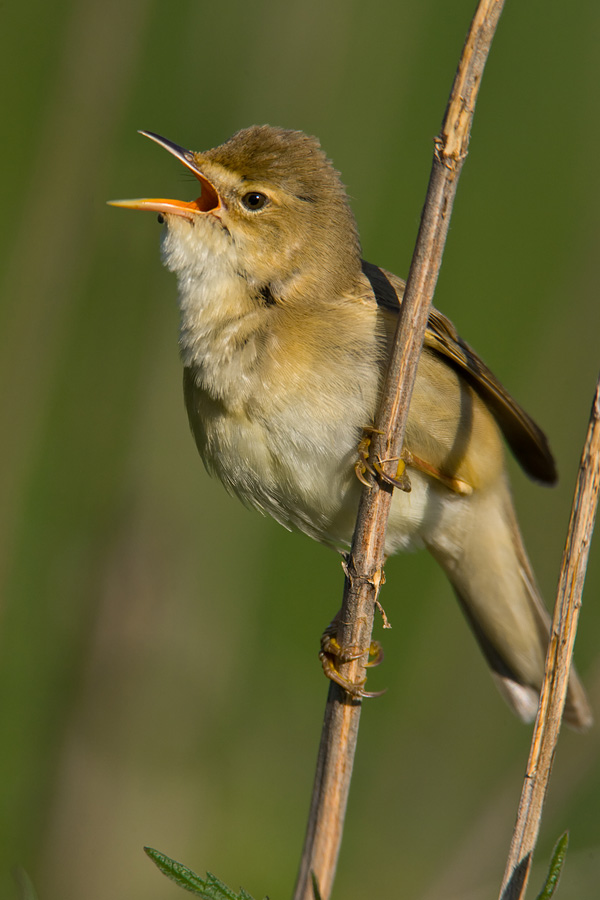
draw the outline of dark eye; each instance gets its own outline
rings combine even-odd
[[[260,192],[256,192],[252,191],[245,194],[242,198],[242,203],[248,210],[255,211],[262,209],[267,204],[268,200],[267,196]]]

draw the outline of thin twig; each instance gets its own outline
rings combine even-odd
[[[500,900],[520,900],[524,897],[540,826],[542,811],[559,734],[569,679],[569,675],[590,546],[597,506],[600,481],[600,380],[599,376],[591,412],[589,426],[581,460],[561,570],[539,707],[511,846],[500,894]]]
[[[439,271],[458,179],[467,151],[474,108],[482,75],[504,0],[480,0],[465,43],[440,134],[435,141],[433,164],[418,236],[402,304],[392,354],[375,427],[381,434],[375,433],[371,445],[371,460],[397,460],[402,445],[410,401],[430,307]],[[312,871],[315,875],[323,900],[330,897],[338,856],[357,739],[361,702],[332,683],[329,689],[306,837],[293,900],[313,900]],[[340,666],[340,675],[354,683],[359,681],[364,670],[370,643],[376,598],[383,578],[385,533],[393,489],[379,481],[363,491],[351,550],[348,560],[343,603],[337,637],[343,650],[358,652],[360,657]]]

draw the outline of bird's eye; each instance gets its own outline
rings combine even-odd
[[[248,210],[255,211],[262,209],[268,202],[268,198],[264,193],[253,191],[245,194],[242,198],[242,203]]]

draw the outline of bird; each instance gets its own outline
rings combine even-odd
[[[162,262],[177,277],[185,405],[196,445],[207,470],[244,503],[282,523],[344,553],[351,541],[364,472],[358,447],[373,426],[405,284],[398,276],[362,259],[357,225],[341,177],[315,138],[300,131],[264,125],[241,129],[219,147],[196,153],[152,132],[140,132],[176,157],[198,179],[200,194],[190,201],[156,198],[110,201],[111,205],[159,213]],[[551,623],[523,545],[506,472],[505,441],[528,476],[551,485],[558,477],[546,436],[462,338],[448,318],[432,306],[409,411],[402,456],[405,466],[404,490],[394,490],[386,537],[386,555],[425,547],[446,573],[503,697],[524,722],[535,718]],[[587,730],[593,717],[576,671],[571,672],[564,718],[575,730]]]

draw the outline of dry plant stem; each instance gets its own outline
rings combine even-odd
[[[600,481],[600,376],[594,398],[587,435],[579,471],[561,570],[540,701],[513,838],[499,900],[519,900],[524,897],[540,826],[542,811],[559,734],[564,706],[587,564],[597,506]]]
[[[371,445],[371,461],[388,460],[398,456],[402,445],[410,401],[430,307],[438,275],[459,175],[467,152],[474,107],[484,67],[504,0],[480,0],[464,47],[440,134],[435,142],[434,157],[428,190],[398,323],[394,345],[375,427],[382,435],[375,433]],[[352,698],[335,684],[331,683],[326,708],[308,825],[294,900],[312,900],[311,870],[315,874],[323,900],[328,900],[332,888],[340,845],[356,745],[361,707],[361,700]],[[360,657],[340,666],[340,674],[354,683],[362,679],[371,637],[375,603],[383,575],[385,532],[393,490],[386,484],[375,482],[362,495],[347,571],[341,617],[337,638],[343,649],[363,653]],[[394,476],[396,463],[387,465],[386,473]]]

